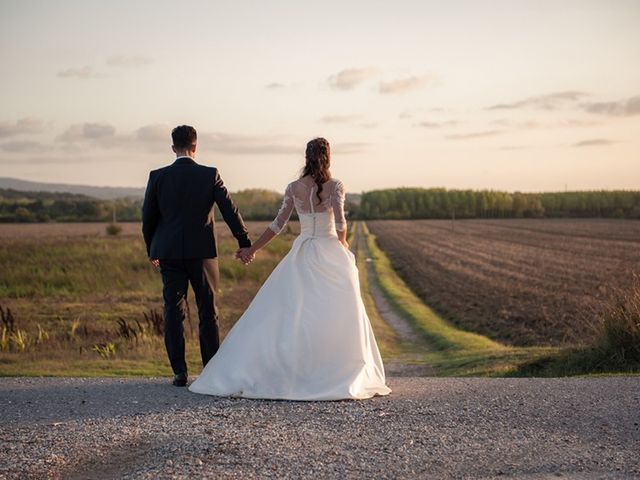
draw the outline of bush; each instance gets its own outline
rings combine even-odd
[[[640,276],[636,275],[633,279],[630,289],[616,291],[610,304],[606,306],[603,312],[598,319],[596,325],[597,338],[594,346],[608,363],[616,364],[624,366],[633,363],[640,363]]]
[[[119,225],[114,223],[111,223],[106,227],[106,231],[107,235],[111,236],[115,236],[119,235],[122,231],[122,227]]]

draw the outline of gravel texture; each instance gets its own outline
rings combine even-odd
[[[169,379],[0,378],[0,402],[3,420],[0,429],[0,478],[52,478],[75,479],[136,478],[558,478],[640,478],[640,377],[606,377],[555,379],[418,378],[391,378],[392,395],[363,401],[323,402],[296,402],[225,399],[194,394],[169,384]]]

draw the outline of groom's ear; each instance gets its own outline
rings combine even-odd
[[[177,153],[175,145],[172,145],[171,147],[174,153]]]

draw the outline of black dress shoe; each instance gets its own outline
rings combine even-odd
[[[186,373],[182,373],[174,376],[174,379],[172,383],[175,386],[181,387],[185,387],[187,383],[188,378]]]

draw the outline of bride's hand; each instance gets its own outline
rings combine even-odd
[[[235,257],[236,259],[240,259],[245,265],[247,265],[253,261],[255,257],[255,251],[254,253],[250,247],[248,248],[241,248],[236,251]]]
[[[349,249],[349,245],[347,241],[346,240],[342,241],[342,240],[340,241],[343,246],[347,249]]]

